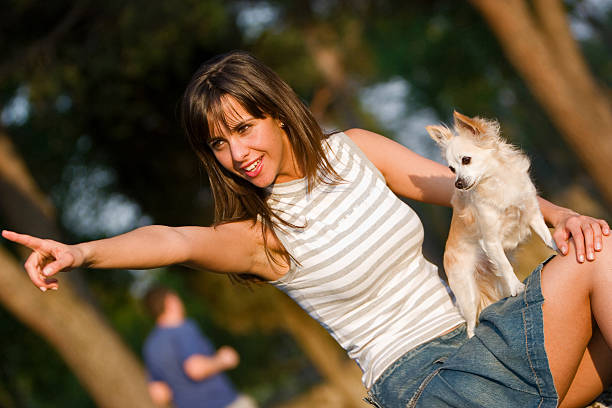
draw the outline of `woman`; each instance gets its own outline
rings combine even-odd
[[[25,263],[32,282],[43,291],[59,288],[54,274],[77,267],[143,269],[178,263],[239,278],[267,281],[288,293],[332,334],[364,371],[363,380],[369,391],[368,401],[377,406],[475,406],[583,406],[610,384],[612,361],[612,245],[607,222],[582,215],[539,199],[544,219],[555,228],[554,238],[562,254],[539,266],[527,280],[525,292],[492,305],[483,312],[474,338],[467,340],[463,321],[433,267],[421,254],[423,228],[415,213],[394,194],[425,202],[449,206],[453,188],[451,171],[377,134],[358,129],[326,136],[289,86],[267,67],[245,52],[234,52],[212,59],[195,74],[186,91],[183,102],[183,124],[192,146],[208,171],[215,200],[216,225],[212,227],[181,227],[147,226],[113,238],[70,245],[4,231],[2,236],[35,250]]]

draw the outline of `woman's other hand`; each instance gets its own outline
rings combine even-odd
[[[568,254],[569,248],[569,240],[572,238],[576,248],[576,258],[578,262],[582,263],[586,260],[591,261],[595,259],[595,252],[602,251],[602,236],[606,236],[610,234],[610,227],[606,221],[583,215],[570,211],[566,211],[558,217],[558,221],[554,225],[553,237],[561,253],[564,255]]]

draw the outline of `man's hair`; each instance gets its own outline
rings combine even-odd
[[[160,286],[156,286],[147,291],[143,299],[143,301],[145,308],[150,315],[156,319],[164,312],[165,308],[165,300],[168,295],[175,292],[165,287]]]

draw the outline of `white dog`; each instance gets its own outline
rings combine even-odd
[[[470,118],[455,111],[454,116],[455,123],[454,132],[443,126],[428,126],[427,131],[441,149],[450,169],[456,176],[454,193],[452,198],[453,214],[444,256],[444,267],[459,308],[466,319],[468,336],[472,337],[481,310],[488,305],[504,297],[515,296],[524,289],[524,285],[518,280],[506,255],[515,249],[517,245],[530,235],[530,227],[550,247],[556,250],[556,246],[542,216],[536,196],[536,190],[528,174],[530,163],[528,158],[516,148],[500,138],[498,123],[477,117]]]

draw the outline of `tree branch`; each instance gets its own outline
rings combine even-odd
[[[0,177],[8,180],[26,195],[30,198],[31,202],[36,204],[39,209],[48,217],[54,218],[54,210],[52,205],[45,195],[39,190],[35,182],[27,169],[26,165],[17,153],[15,148],[9,137],[0,128]],[[10,201],[10,197],[5,197],[5,201]]]
[[[560,0],[535,0],[533,3],[536,16],[541,25],[542,31],[545,34],[543,38],[547,43],[551,52],[551,56],[555,58],[558,69],[564,73],[568,82],[573,84],[574,92],[586,93],[588,98],[598,98],[602,96],[597,90],[597,86],[580,50],[578,45],[571,32],[563,5]]]

